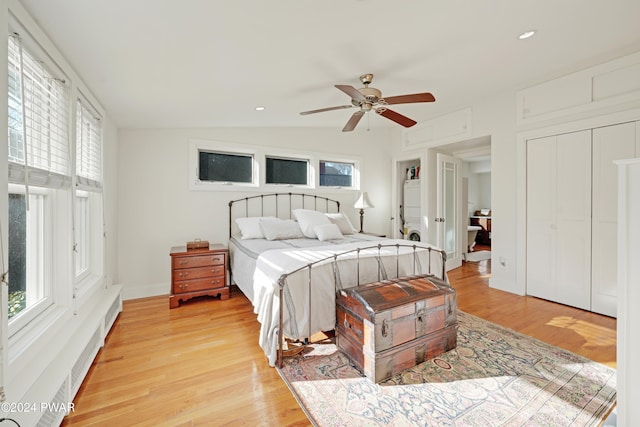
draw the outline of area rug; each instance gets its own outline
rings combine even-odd
[[[606,418],[616,402],[616,370],[463,312],[458,312],[458,343],[455,349],[377,384],[362,376],[336,348],[332,339],[311,345],[297,356],[286,359],[280,373],[312,423],[317,426],[570,426],[597,426]]]
[[[464,257],[466,261],[471,262],[477,262],[491,259],[491,251],[484,250],[480,250],[482,251],[471,252],[464,254]]]

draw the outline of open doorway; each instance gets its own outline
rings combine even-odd
[[[487,136],[467,140],[403,152],[394,159],[394,175],[395,189],[392,202],[395,206],[393,220],[393,234],[394,238],[417,240],[436,245],[443,244],[442,233],[443,227],[451,247],[457,252],[450,258],[471,262],[481,256],[489,260],[491,253],[491,226],[485,225],[481,232],[474,235],[472,240],[473,246],[469,241],[469,227],[476,212],[485,213],[483,220],[490,220],[491,204],[491,136]],[[455,207],[457,214],[455,230],[442,226],[451,224],[442,213],[441,206],[443,201],[438,198],[438,177],[440,173],[437,160],[439,154],[451,156],[460,164],[456,169],[454,182],[461,183]],[[479,240],[475,239],[479,233]]]
[[[491,191],[491,136],[486,136],[444,145],[436,147],[439,152],[444,152],[461,160],[460,175],[462,182],[462,203],[460,207],[462,220],[458,234],[462,240],[460,247],[462,251],[462,260],[469,262],[478,262],[491,258],[492,230],[493,223],[491,202],[492,198]]]

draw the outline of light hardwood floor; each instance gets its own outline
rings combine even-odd
[[[259,325],[248,301],[236,288],[232,288],[231,299],[224,301],[210,298],[196,299],[169,311],[168,296],[125,301],[123,309],[75,399],[75,412],[64,419],[63,426],[113,425],[184,426],[200,425],[231,426],[308,426],[309,422],[295,399],[274,368],[269,367],[257,341]],[[523,297],[489,288],[487,283],[491,273],[490,260],[477,263],[463,263],[462,267],[449,272],[450,281],[458,293],[458,307],[462,310],[611,366],[616,367],[616,320],[611,318],[530,297]]]

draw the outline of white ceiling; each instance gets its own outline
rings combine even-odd
[[[640,50],[640,0],[270,0],[21,0],[105,107],[109,115],[120,128],[155,128],[237,126],[335,127],[339,132],[354,110],[340,110],[305,116],[298,115],[300,111],[349,104],[349,97],[332,86],[338,83],[360,87],[359,74],[374,73],[373,85],[389,96],[429,91],[437,97],[434,104],[395,105],[393,109],[420,122],[471,105],[475,101],[500,92],[516,90]],[[376,115],[362,120],[359,127],[399,126],[384,118]],[[534,37],[520,42],[516,37],[529,28],[538,30]],[[267,107],[263,112],[254,111],[259,104]]]

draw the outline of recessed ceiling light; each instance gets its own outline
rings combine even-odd
[[[259,106],[255,107],[256,112],[257,111],[261,111],[265,110],[265,107],[263,106]]]
[[[517,37],[521,40],[523,40],[532,37],[536,32],[535,30],[531,30],[524,32]]]

